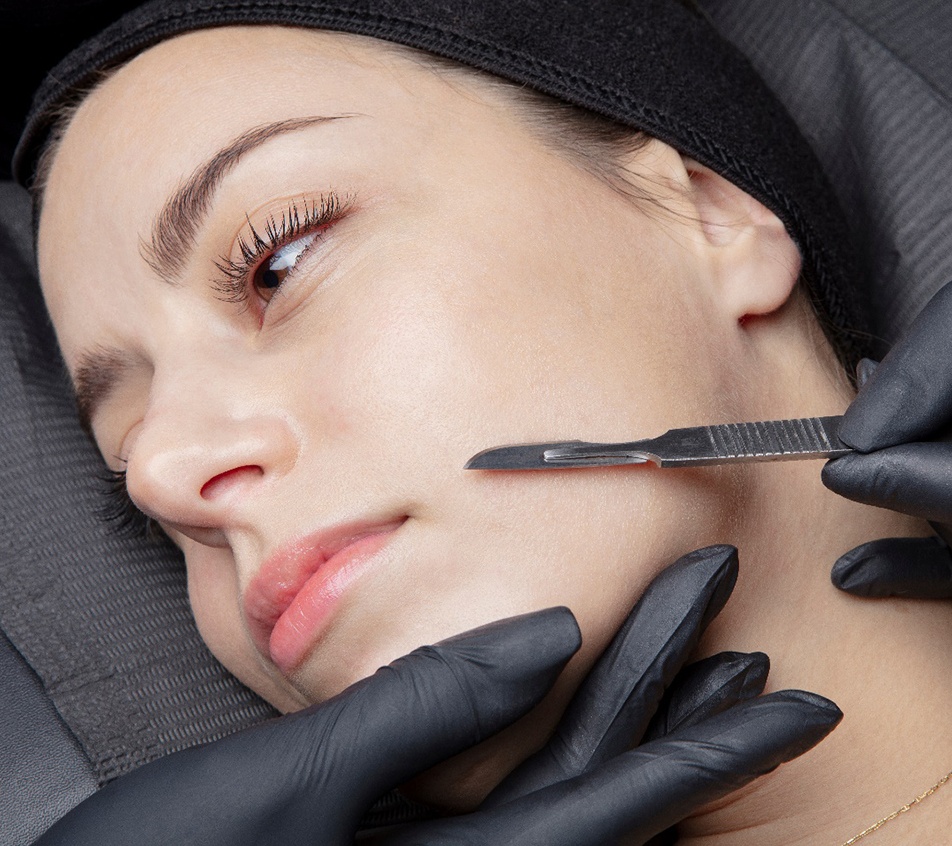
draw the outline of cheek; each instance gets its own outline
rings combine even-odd
[[[200,634],[213,653],[234,673],[238,669],[244,669],[251,664],[243,643],[245,639],[238,614],[238,590],[237,575],[233,560],[224,550],[204,548],[187,541],[184,545],[186,556],[189,599]]]
[[[656,349],[666,337],[644,320],[642,334],[633,333],[629,316],[611,318],[611,309],[579,306],[577,292],[588,284],[566,254],[554,259],[514,244],[510,262],[504,246],[477,251],[442,249],[431,238],[413,238],[391,265],[399,269],[350,289],[331,319],[321,320],[298,394],[313,404],[300,406],[310,429],[320,429],[311,460],[353,500],[405,505],[412,519],[387,561],[350,602],[296,682],[313,699],[322,699],[414,648],[500,618],[555,605],[571,607],[586,637],[582,665],[604,647],[650,579],[685,551],[725,540],[730,519],[720,487],[709,474],[636,468],[534,473],[478,473],[461,467],[479,449],[506,443],[580,437],[593,440],[628,440],[685,424],[682,405],[689,402],[702,419],[713,419],[712,412],[697,412],[701,392],[671,377],[672,360]],[[551,279],[570,280],[559,291]]]
[[[570,471],[565,474],[502,474],[458,485],[445,485],[424,501],[385,563],[349,602],[329,635],[298,678],[299,688],[313,700],[323,699],[417,646],[434,642],[497,619],[557,605],[568,606],[577,617],[584,637],[583,651],[574,663],[575,680],[605,647],[651,579],[684,552],[723,539],[728,517],[722,504],[705,495],[705,486],[689,475],[661,471]]]
[[[639,468],[527,473],[483,473],[462,470],[465,460],[481,449],[506,443],[569,438],[622,441],[661,433],[669,427],[715,418],[710,401],[690,378],[697,367],[695,346],[672,340],[677,299],[657,293],[674,287],[681,267],[647,268],[647,279],[634,279],[630,261],[608,269],[609,249],[596,238],[568,240],[573,226],[541,228],[556,235],[521,238],[517,227],[473,227],[480,239],[467,238],[450,215],[445,226],[404,224],[379,253],[354,264],[359,269],[325,290],[308,312],[308,334],[288,345],[286,373],[295,384],[288,397],[309,435],[297,478],[327,482],[314,506],[335,514],[356,507],[370,511],[401,510],[411,517],[382,564],[344,601],[332,627],[295,678],[295,686],[313,700],[325,698],[406,652],[496,619],[555,605],[567,605],[578,616],[586,642],[582,665],[602,649],[652,577],[686,551],[711,543],[728,541],[726,499],[711,475]],[[658,296],[634,312],[626,306],[636,283]]]
[[[197,626],[204,642],[219,661],[242,682],[282,711],[298,710],[304,704],[288,692],[286,688],[272,676],[259,657],[244,628],[240,617],[238,579],[234,559],[228,551],[203,547],[186,539],[182,544],[186,556],[189,599]]]

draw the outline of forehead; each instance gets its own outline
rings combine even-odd
[[[69,156],[72,149],[107,126],[109,131],[96,137],[101,149],[114,152],[127,148],[130,140],[146,144],[140,155],[153,147],[179,153],[183,162],[211,142],[228,138],[237,127],[250,121],[266,122],[279,113],[317,103],[328,109],[342,109],[359,102],[379,106],[391,103],[394,98],[419,92],[420,80],[414,78],[415,64],[388,44],[370,38],[290,27],[253,26],[214,28],[181,35],[154,46],[114,72],[85,99],[71,123],[57,158]],[[168,137],[175,140],[174,150],[163,146]]]
[[[427,76],[387,44],[367,38],[312,30],[270,27],[219,27],[178,36],[149,49],[113,73],[86,98],[71,121],[54,158],[47,199],[66,172],[73,181],[78,170],[83,176],[73,187],[93,187],[96,176],[107,179],[118,173],[149,172],[157,196],[171,187],[159,181],[168,174],[185,174],[201,159],[249,127],[293,115],[367,110],[381,116],[419,101]]]

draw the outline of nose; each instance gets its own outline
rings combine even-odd
[[[155,378],[147,411],[128,444],[126,479],[130,496],[137,505],[159,521],[203,543],[221,543],[227,529],[261,519],[261,499],[295,464],[300,450],[288,412],[254,391],[255,384],[206,372],[200,384],[179,379],[163,390]]]

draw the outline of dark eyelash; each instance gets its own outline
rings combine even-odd
[[[156,521],[142,512],[130,498],[126,482],[126,471],[107,469],[99,479],[102,485],[99,491],[105,499],[97,514],[116,534],[154,540],[161,536],[162,532]]]
[[[248,280],[265,257],[307,233],[336,222],[349,210],[353,202],[353,197],[342,198],[335,192],[331,192],[308,204],[305,199],[300,208],[295,201],[291,201],[278,219],[273,215],[266,220],[264,232],[260,233],[248,220],[250,239],[239,236],[238,243],[241,258],[222,257],[214,263],[221,272],[223,276],[212,283],[223,301],[244,305],[248,303],[250,294]]]

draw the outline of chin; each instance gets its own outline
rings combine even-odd
[[[288,676],[288,681],[310,704],[324,701],[377,672],[381,668],[401,660],[420,647],[432,645],[483,625],[537,608],[540,604],[514,591],[499,591],[506,599],[500,602],[491,592],[479,592],[472,586],[451,585],[449,589],[432,588],[422,598],[418,589],[400,585],[393,587],[384,582],[356,597],[354,602],[346,604],[300,666]]]

